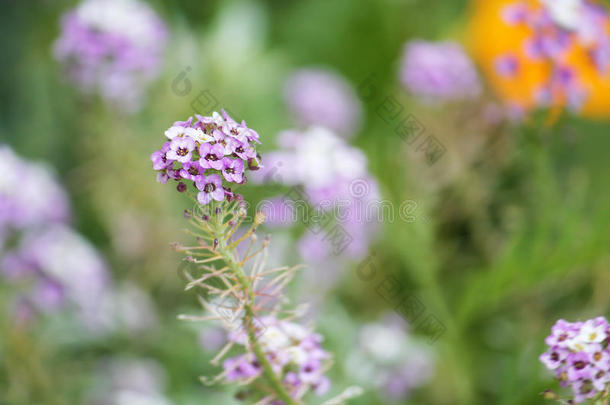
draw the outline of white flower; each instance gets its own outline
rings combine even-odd
[[[589,320],[584,323],[581,329],[579,335],[575,338],[585,343],[601,343],[606,339],[605,326],[604,324],[595,324],[594,320]]]
[[[360,151],[352,147],[333,132],[323,127],[313,127],[304,132],[295,153],[295,166],[301,180],[307,187],[324,187],[334,182],[338,178],[358,178],[366,175],[366,159]]]
[[[219,127],[221,127],[225,122],[224,117],[220,114],[218,112],[214,111],[212,114],[212,121]]]
[[[186,128],[181,126],[174,126],[169,128],[169,129],[165,131],[165,135],[169,140],[176,138],[174,137],[182,136],[185,134]]]
[[[184,133],[192,138],[196,141],[200,143],[210,142],[214,140],[214,138],[210,135],[204,133],[201,129],[187,128],[187,131]]]
[[[300,365],[305,363],[308,359],[308,355],[306,351],[302,348],[298,346],[292,346],[287,349],[286,352],[290,362]]]
[[[575,30],[579,27],[583,16],[583,0],[541,0],[543,4],[547,7],[553,20],[556,23],[566,29]]]
[[[269,326],[265,331],[259,339],[260,344],[267,351],[276,351],[283,348],[288,347],[291,343],[289,338],[285,332],[275,326]]]
[[[310,335],[310,332],[306,328],[301,325],[291,322],[283,322],[281,325],[282,331],[286,334],[291,338],[295,340],[300,341],[304,339]]]
[[[77,9],[77,14],[80,20],[102,32],[113,33],[127,38],[137,45],[143,46],[147,46],[157,39],[155,32],[158,28],[154,25],[158,20],[153,10],[144,2],[133,0],[85,0]]]
[[[362,347],[372,356],[378,361],[382,363],[390,363],[397,360],[400,356],[402,352],[402,344],[407,337],[402,330],[390,328],[380,324],[368,324],[363,327],[360,336]]]
[[[197,129],[189,127],[174,126],[165,131],[165,136],[171,140],[177,137],[181,137],[188,136],[201,143],[206,142],[212,141],[213,137],[204,133],[201,129]]]

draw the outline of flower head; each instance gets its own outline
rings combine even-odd
[[[608,345],[610,326],[605,318],[600,317],[583,322],[571,323],[560,319],[552,328],[551,335],[546,338],[546,342],[550,349],[540,356],[540,360],[549,370],[553,371],[562,386],[571,386],[575,402],[581,402],[607,390],[610,379],[610,349]]]
[[[263,350],[277,374],[284,375],[284,381],[293,395],[307,387],[311,388],[320,395],[327,391],[331,383],[325,376],[326,364],[330,357],[329,353],[321,348],[321,336],[310,331],[297,323],[281,320],[272,316],[265,316],[259,322],[264,326],[258,339]],[[254,357],[248,354],[226,359],[223,365],[228,380],[246,380],[260,373],[260,366],[255,362]],[[229,339],[236,344],[246,347],[248,341],[245,331],[241,330],[236,333],[230,334]]]
[[[61,23],[61,34],[54,44],[55,58],[63,64],[70,79],[86,92],[98,92],[107,102],[118,103],[124,110],[135,111],[141,106],[144,91],[148,84],[160,73],[167,35],[164,23],[146,3],[139,0],[85,0],[63,17]]]
[[[260,168],[255,143],[259,143],[259,134],[247,127],[245,121],[238,123],[223,110],[222,114],[215,112],[210,116],[196,115],[196,120],[191,117],[184,121],[176,121],[164,134],[169,139],[160,149],[152,153],[151,160],[159,182],[165,183],[171,179],[178,181],[188,180],[193,182],[197,190],[197,199],[201,204],[235,198],[235,193],[231,192],[230,184],[244,184],[246,170]],[[181,183],[177,189],[182,192],[187,190],[186,184]],[[257,161],[256,165],[252,164],[253,160]]]

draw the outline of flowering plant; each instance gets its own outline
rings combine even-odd
[[[298,267],[265,269],[266,250],[270,239],[257,243],[256,230],[266,217],[261,213],[256,214],[250,228],[239,236],[241,226],[246,218],[245,204],[240,197],[233,193],[230,186],[245,183],[245,169],[255,170],[261,165],[254,144],[259,142],[259,136],[244,123],[238,124],[225,111],[207,117],[199,116],[175,124],[164,133],[170,140],[152,155],[153,168],[158,171],[158,180],[165,184],[170,178],[178,181],[178,192],[188,192],[186,181],[191,181],[197,194],[190,194],[195,202],[195,209],[185,212],[194,230],[188,232],[197,239],[192,246],[174,245],[175,250],[186,254],[184,274],[188,281],[186,290],[200,289],[200,302],[211,314],[204,316],[182,315],[184,320],[218,320],[228,332],[228,342],[211,363],[217,365],[232,350],[239,349],[236,355],[225,359],[222,364],[223,371],[213,379],[202,377],[203,383],[227,382],[247,387],[239,393],[239,398],[253,400],[258,404],[299,404],[309,390],[321,395],[329,389],[330,382],[324,374],[330,365],[332,356],[321,347],[322,337],[296,321],[302,312],[300,308],[285,311],[281,305],[288,300],[281,292],[295,275]],[[360,389],[353,387],[326,403],[337,404],[359,393]]]
[[[539,357],[548,369],[554,372],[562,387],[571,386],[574,396],[574,400],[577,404],[587,399],[606,400],[610,399],[610,325],[604,317],[598,317],[587,321],[571,323],[561,319],[556,322],[552,329],[551,335],[547,337],[545,342],[550,349]],[[549,391],[544,394],[549,398],[560,399],[557,395]]]

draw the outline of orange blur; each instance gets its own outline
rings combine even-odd
[[[533,34],[531,29],[523,24],[513,26],[504,22],[501,15],[503,7],[515,3],[515,0],[473,0],[467,39],[467,47],[487,78],[490,85],[505,102],[529,110],[535,107],[534,94],[545,83],[550,80],[551,64],[547,61],[532,60],[525,55],[524,41]],[[585,47],[573,44],[568,52],[566,65],[576,71],[580,85],[589,93],[580,115],[597,119],[610,118],[610,72],[604,75],[600,74],[591,60]],[[495,59],[510,52],[517,58],[520,68],[515,77],[503,77],[496,73],[494,66]],[[554,94],[553,106],[565,107],[564,95]],[[529,0],[525,2],[536,7],[541,4],[536,0]],[[610,23],[607,31],[610,36]]]

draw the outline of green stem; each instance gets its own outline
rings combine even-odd
[[[221,255],[239,282],[244,291],[247,291],[248,299],[244,306],[245,312],[244,321],[247,329],[248,339],[251,346],[258,361],[261,365],[265,376],[272,388],[280,399],[287,405],[299,405],[299,403],[292,398],[286,390],[277,374],[273,370],[271,365],[264,353],[257,339],[255,326],[253,322],[255,315],[253,307],[254,299],[254,293],[246,276],[240,264],[236,261],[232,250],[228,248],[224,239],[222,231],[222,219],[221,215],[214,215],[213,235],[219,242],[217,250]]]

